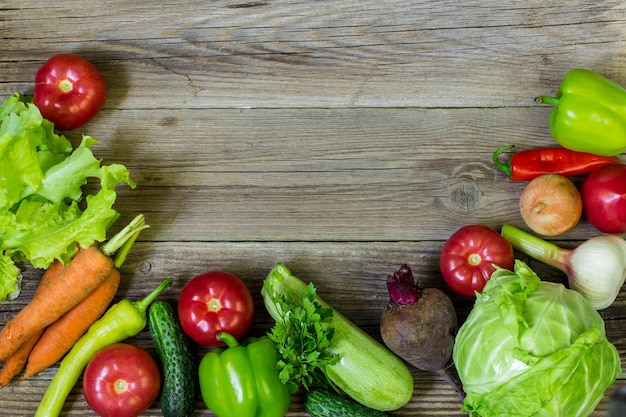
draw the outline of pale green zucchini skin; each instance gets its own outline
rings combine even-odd
[[[165,301],[156,301],[151,305],[148,315],[149,331],[153,340],[163,371],[163,386],[160,401],[163,417],[188,417],[193,414],[196,404],[196,397],[198,392],[198,385],[197,366],[189,349],[189,345],[174,313],[173,307]]]
[[[319,389],[313,389],[305,394],[304,406],[306,411],[313,417],[388,417],[388,414],[381,411],[374,410],[356,402],[339,394],[325,390]]]
[[[339,356],[339,362],[326,367],[326,374],[334,384],[352,398],[366,407],[380,411],[390,411],[399,409],[407,403],[413,395],[414,383],[413,377],[405,362],[334,309],[331,323],[334,328],[334,335],[331,341],[331,351]],[[307,284],[293,275],[285,265],[280,263],[275,265],[266,278],[261,292],[267,312],[277,321],[281,319],[280,311],[277,307],[278,296],[284,296],[288,302],[295,303],[300,299],[300,295],[306,290]],[[323,307],[331,307],[318,296],[317,300]]]

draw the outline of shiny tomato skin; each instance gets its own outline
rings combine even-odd
[[[39,109],[43,117],[53,122],[56,128],[63,130],[70,130],[81,126],[91,120],[101,109],[104,105],[107,97],[107,90],[105,80],[95,66],[80,56],[73,54],[59,54],[51,57],[40,67],[35,76],[35,83],[33,97],[33,102]]]
[[[626,232],[626,165],[619,164],[615,164],[599,168],[591,172],[583,182],[581,189],[581,197],[583,201],[583,212],[586,219],[601,232],[611,234],[620,234]]]
[[[184,286],[179,297],[178,306],[178,316],[183,331],[193,340],[200,345],[208,347],[224,346],[224,343],[217,339],[217,334],[223,331],[229,333],[237,339],[241,339],[250,329],[254,313],[254,306],[251,294],[244,282],[234,275],[227,272],[215,270],[194,277]]]
[[[461,295],[474,297],[476,292],[480,293],[491,276],[495,269],[494,264],[502,268],[512,270],[514,263],[514,252],[510,243],[494,230],[487,226],[481,225],[469,225],[459,228],[444,244],[440,258],[440,270],[447,285],[454,291]]]
[[[143,413],[155,400],[159,394],[161,383],[160,371],[155,361],[149,353],[143,349],[133,345],[122,343],[117,343],[104,348],[94,355],[87,366],[83,378],[83,391],[88,404],[100,417],[136,417]]]

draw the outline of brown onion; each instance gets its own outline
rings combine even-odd
[[[563,176],[555,174],[546,174],[531,180],[526,186],[521,195],[519,204],[521,216],[528,227],[537,233],[546,236],[555,236],[563,233],[573,228],[580,220],[582,213],[582,199],[578,190],[572,181]]]

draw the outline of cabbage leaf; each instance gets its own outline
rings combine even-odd
[[[125,166],[117,164],[104,165],[95,157],[90,149],[97,141],[86,134],[76,149],[65,136],[56,133],[52,122],[44,119],[30,97],[13,94],[0,106],[0,300],[15,297],[19,290],[20,271],[15,262],[26,262],[37,268],[46,269],[56,258],[66,264],[76,252],[79,245],[83,247],[105,240],[107,231],[120,214],[113,208],[116,198],[116,186],[125,183],[132,188],[136,187]],[[83,187],[90,180],[99,182],[99,187],[94,194],[84,195]]]
[[[608,388],[621,373],[621,362],[617,350],[606,338],[604,322],[596,310],[577,292],[566,288],[562,284],[542,281],[524,262],[516,259],[514,272],[498,268],[487,283],[482,293],[477,295],[475,304],[467,319],[458,331],[453,352],[453,360],[466,393],[462,410],[474,417],[516,416],[583,417],[592,413]]]

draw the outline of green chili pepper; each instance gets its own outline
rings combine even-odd
[[[172,283],[172,279],[166,279],[150,294],[142,300],[135,302],[125,299],[112,306],[99,320],[95,322],[67,354],[62,361],[58,370],[47,389],[35,413],[35,417],[47,417],[60,416],[65,400],[93,356],[101,349],[115,343],[120,342],[141,332],[147,324],[146,311],[148,307],[157,296],[168,286]]]
[[[243,344],[239,344],[237,340],[230,334],[222,332],[217,337],[226,343],[227,349],[215,349],[207,353],[202,359],[199,366],[199,378],[202,397],[207,407],[219,417],[282,417],[287,413],[290,403],[290,393],[286,385],[281,383],[277,366],[278,352],[274,343],[266,336],[256,339],[251,339]]]
[[[534,100],[539,103],[550,104],[554,107],[550,115],[550,131],[555,140],[562,146],[571,150],[605,156],[616,156],[626,151],[626,90],[615,82],[594,72],[583,69],[572,69],[566,73],[564,78],[558,89],[556,97],[540,96]]]

